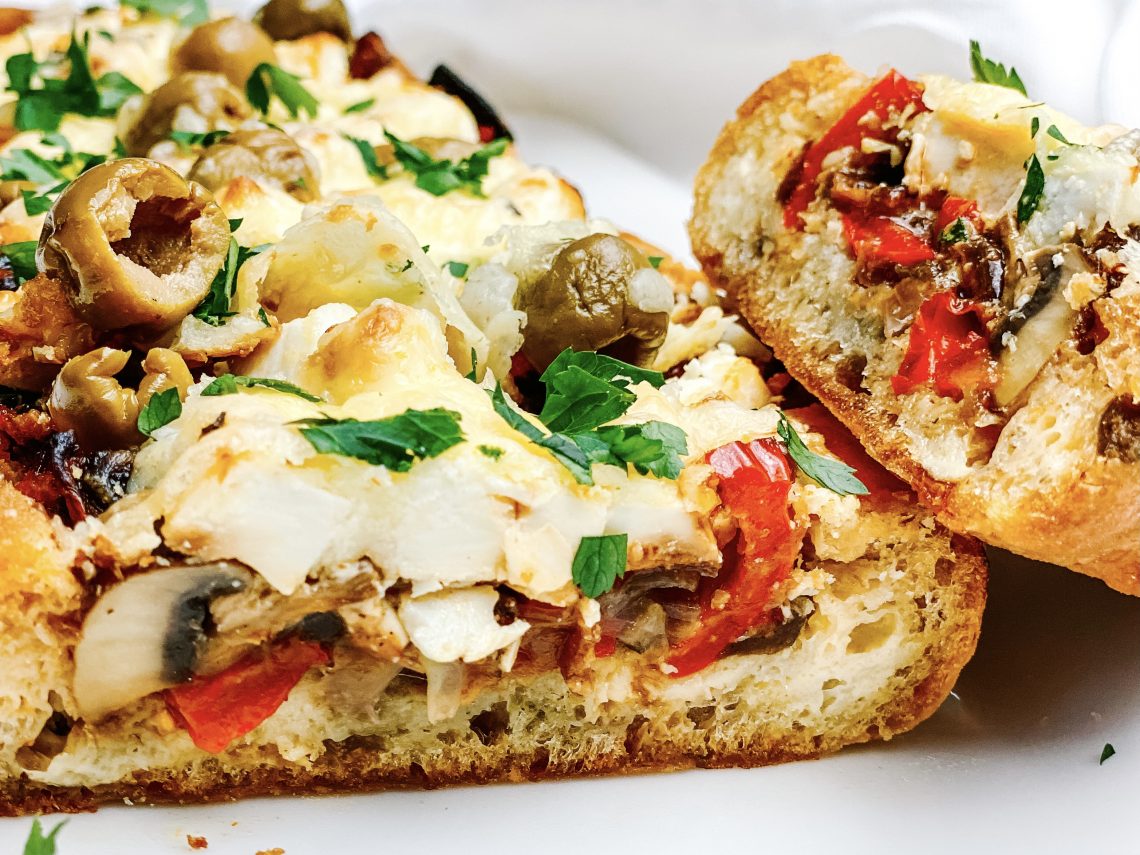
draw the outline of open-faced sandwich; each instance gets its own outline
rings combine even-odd
[[[875,457],[914,486],[920,497],[949,527],[1023,554],[1099,577],[1120,591],[1140,592],[1140,136],[1118,127],[1087,128],[1027,96],[1016,72],[984,58],[974,42],[971,59],[977,82],[964,83],[936,75],[910,80],[893,70],[870,79],[830,55],[795,64],[754,92],[723,131],[698,178],[691,232],[697,256],[791,373],[843,420]]]
[[[0,215],[7,290],[0,295],[0,652],[0,813],[83,808],[111,799],[183,801],[704,765],[753,765],[810,756],[905,731],[936,709],[973,650],[984,597],[985,561],[976,540],[952,535],[817,406],[781,412],[758,367],[765,350],[721,308],[705,280],[607,223],[587,220],[574,188],[519,159],[500,122],[451,74],[438,78],[472,105],[414,79],[372,33],[353,41],[341,4],[273,0],[255,20],[173,21],[130,8],[20,21],[0,43],[7,60],[9,137],[0,152],[7,203]]]

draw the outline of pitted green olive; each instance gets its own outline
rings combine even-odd
[[[182,356],[172,350],[164,348],[152,348],[147,354],[142,365],[145,376],[139,386],[138,397],[141,406],[146,406],[154,396],[173,388],[178,390],[180,399],[184,401],[189,387],[194,383],[193,378]]]
[[[123,142],[129,154],[140,157],[147,155],[154,144],[168,138],[172,130],[203,132],[220,129],[231,130],[253,114],[243,94],[221,74],[202,72],[187,72],[174,77],[146,97],[136,120],[123,132]]]
[[[250,22],[234,17],[230,17],[207,22],[197,26],[172,54],[171,63],[173,72],[203,71],[223,74],[233,85],[243,88],[254,70],[261,63],[276,63],[273,42],[261,28]]]
[[[633,364],[647,365],[665,340],[673,294],[666,281],[654,272],[646,258],[626,241],[611,235],[595,234],[568,244],[555,258],[549,272],[518,292],[515,306],[527,314],[522,352],[539,372],[545,369],[563,349],[600,351]]]
[[[103,347],[69,360],[56,377],[48,401],[48,409],[58,430],[72,430],[83,448],[94,449],[124,448],[137,444],[143,440],[137,429],[139,402],[135,391],[122,386],[114,377],[127,365],[129,352]]]
[[[127,158],[94,166],[65,188],[46,217],[37,252],[39,268],[62,280],[73,308],[89,325],[104,330],[131,328],[151,332],[163,331],[182,320],[206,295],[225,258],[231,237],[227,217],[204,188],[157,162],[139,158]]]
[[[275,40],[294,40],[319,32],[327,32],[345,41],[352,41],[352,29],[347,10],[342,0],[269,0],[254,16],[254,22]]]
[[[287,133],[267,128],[237,131],[221,139],[203,151],[189,173],[189,177],[214,192],[239,176],[248,177],[264,185],[280,188],[302,202],[311,202],[319,196],[317,169],[311,157]]]

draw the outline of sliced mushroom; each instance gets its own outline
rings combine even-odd
[[[1125,396],[1121,396],[1114,399],[1105,410],[1101,417],[1098,428],[1098,453],[1106,457],[1115,458],[1127,463],[1140,463],[1140,400]]]
[[[994,392],[998,406],[1006,407],[1015,401],[1039,373],[1052,355],[1071,335],[1077,315],[1066,298],[1065,287],[1074,274],[1090,272],[1084,256],[1076,246],[1066,245],[1062,247],[1045,247],[1026,259],[1027,272],[1010,290],[1013,308],[1002,334],[1002,349],[998,358],[999,380]]]
[[[85,619],[75,653],[74,693],[80,714],[91,722],[152,693],[188,681],[206,644],[211,601],[243,590],[251,580],[250,572],[237,565],[221,562],[212,564],[176,566],[139,574],[113,587],[98,600]]]

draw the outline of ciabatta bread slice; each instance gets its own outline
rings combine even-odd
[[[698,175],[691,235],[695,253],[793,375],[825,403],[881,462],[908,481],[944,524],[1004,548],[1101,578],[1117,590],[1140,594],[1140,322],[1140,191],[1137,135],[1118,128],[1088,129],[1009,88],[929,76],[911,82],[892,71],[873,80],[833,56],[821,56],[792,66],[759,88],[725,127]]]
[[[152,695],[98,722],[84,721],[77,710],[73,684],[75,643],[94,588],[77,580],[59,534],[41,509],[0,480],[0,623],[5,666],[0,675],[0,815],[89,809],[107,801],[193,802],[285,793],[316,793],[527,780],[565,776],[699,767],[752,766],[820,756],[854,743],[891,738],[912,728],[932,713],[947,695],[977,642],[985,593],[985,558],[976,541],[948,533],[905,494],[880,491],[862,502],[846,543],[831,544],[823,527],[809,535],[830,558],[804,557],[804,572],[824,581],[790,637],[769,639],[683,679],[643,683],[638,654],[622,645],[614,655],[578,665],[569,682],[558,667],[527,669],[520,658],[514,673],[471,682],[454,714],[433,722],[423,676],[406,670],[385,686],[384,665],[342,649],[330,664],[308,671],[281,707],[255,730],[217,754],[201,750],[172,720],[160,695]],[[807,432],[822,414],[798,422],[807,441],[822,451],[818,435]],[[860,539],[859,555],[841,555]]]

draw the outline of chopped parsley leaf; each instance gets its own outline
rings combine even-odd
[[[781,412],[776,432],[786,445],[789,455],[800,470],[811,479],[841,496],[852,495],[865,495],[869,492],[867,488],[857,477],[854,469],[841,461],[816,454],[806,446],[788,419]]]
[[[292,118],[296,119],[302,111],[315,119],[318,109],[318,102],[302,85],[299,78],[270,63],[261,63],[254,70],[246,82],[246,94],[251,105],[263,115],[268,114],[272,96],[276,96],[282,103]]]
[[[0,290],[15,290],[6,288],[9,271],[14,279],[13,285],[17,288],[29,279],[33,278],[38,273],[35,259],[38,241],[24,241],[0,245]]]
[[[605,425],[625,413],[636,397],[628,388],[629,382],[645,380],[658,387],[665,381],[659,373],[637,368],[614,359],[587,352],[576,353],[568,350],[561,354],[540,378],[546,384],[547,402],[538,418],[551,433],[546,433],[510,405],[498,384],[491,394],[494,409],[510,426],[551,453],[580,484],[593,485],[592,466],[597,463],[626,467],[632,465],[639,473],[673,479],[679,476],[682,466],[680,456],[687,453],[685,434],[680,428],[660,422],[624,425]]]
[[[284,393],[290,394],[311,402],[321,402],[322,399],[289,382],[270,378],[262,378],[228,374],[223,374],[214,379],[201,393],[202,396],[220,396],[238,393],[239,387],[246,388],[261,387]]]
[[[215,130],[203,133],[174,130],[170,132],[169,138],[178,144],[179,148],[184,151],[197,147],[207,148],[232,133],[226,130]]]
[[[34,216],[45,213],[51,208],[54,203],[54,199],[52,193],[62,190],[65,185],[59,185],[51,191],[39,194],[32,190],[21,190],[20,194],[23,201],[26,213],[30,216]]]
[[[475,347],[470,347],[470,359],[471,367],[469,372],[464,377],[472,382],[478,382],[477,378],[478,364],[478,357]]]
[[[109,72],[96,80],[91,70],[88,55],[89,33],[81,39],[74,34],[63,58],[69,68],[66,79],[43,74],[45,70],[52,71],[62,63],[52,61],[40,63],[29,53],[10,56],[5,65],[9,81],[8,90],[17,94],[14,123],[17,130],[57,131],[64,115],[69,113],[92,117],[113,117],[128,97],[143,92],[139,87],[119,72]]]
[[[648,256],[647,260],[654,270],[659,269],[659,268],[665,257],[659,256]]]
[[[1110,758],[1115,755],[1116,751],[1114,747],[1111,743],[1105,743],[1100,756],[1098,765],[1102,765]]]
[[[1066,145],[1073,145],[1064,135],[1055,124],[1051,124],[1046,130],[1047,135]]]
[[[1031,120],[1031,137],[1035,137],[1040,127],[1040,121],[1038,117],[1034,116]]]
[[[375,98],[370,98],[366,100],[352,104],[344,109],[344,113],[348,114],[366,111],[375,104],[376,100]]]
[[[428,410],[408,410],[401,414],[383,419],[370,421],[323,419],[302,420],[300,431],[317,452],[351,457],[398,472],[407,472],[417,460],[435,457],[466,439],[460,427],[460,414],[443,408],[435,408]]]
[[[1026,89],[1015,68],[1011,66],[1008,71],[1004,65],[986,58],[982,55],[980,45],[977,40],[970,40],[970,65],[975,81],[1001,86],[1019,91],[1023,95],[1027,95]]]
[[[453,277],[458,278],[462,278],[466,276],[470,266],[466,263],[455,261],[448,261],[445,266]]]
[[[158,17],[171,19],[187,27],[192,27],[206,22],[209,18],[209,11],[207,0],[121,0],[120,5],[137,10],[141,14],[151,14]]]
[[[571,568],[573,581],[586,597],[596,598],[612,589],[617,579],[624,576],[627,566],[628,534],[614,534],[608,535],[582,537],[575,555]]]
[[[965,217],[958,217],[943,229],[939,236],[940,241],[947,244],[952,244],[964,242],[968,239],[968,231]]]
[[[56,837],[66,824],[66,820],[58,823],[45,836],[39,816],[33,822],[23,851],[24,855],[56,855]]]
[[[646,381],[658,389],[665,383],[662,373],[638,368],[616,359],[589,351],[577,352],[567,349],[557,357],[540,377],[547,389],[547,397],[539,417],[552,431],[574,433],[591,430],[622,415],[635,400],[635,396],[629,389],[629,384]]]
[[[179,418],[182,412],[182,404],[178,388],[170,388],[152,396],[139,413],[137,425],[140,432],[149,437],[160,428]]]
[[[493,460],[498,460],[505,453],[503,449],[495,446],[481,444],[477,446],[478,451],[485,456]]]
[[[463,189],[478,197],[483,197],[482,180],[488,173],[490,160],[494,157],[503,155],[511,141],[504,137],[487,144],[459,162],[432,157],[428,152],[385,131],[385,136],[393,148],[395,158],[405,171],[415,176],[415,186],[438,197],[454,190]]]
[[[345,134],[344,138],[353,144],[359,152],[367,172],[370,176],[379,180],[386,180],[388,176],[387,167],[378,162],[374,147],[366,140]]]
[[[1037,155],[1032,154],[1027,164],[1027,170],[1025,183],[1017,203],[1017,219],[1019,224],[1025,224],[1037,210],[1043,193],[1045,180],[1044,173]]]
[[[247,260],[267,248],[267,246],[249,247],[240,246],[232,236],[226,258],[221,268],[216,275],[205,298],[192,312],[194,317],[212,326],[220,326],[226,318],[231,317],[236,313],[231,310],[231,304],[236,291],[236,281],[238,272]],[[241,220],[230,220],[231,232],[240,227]]]

